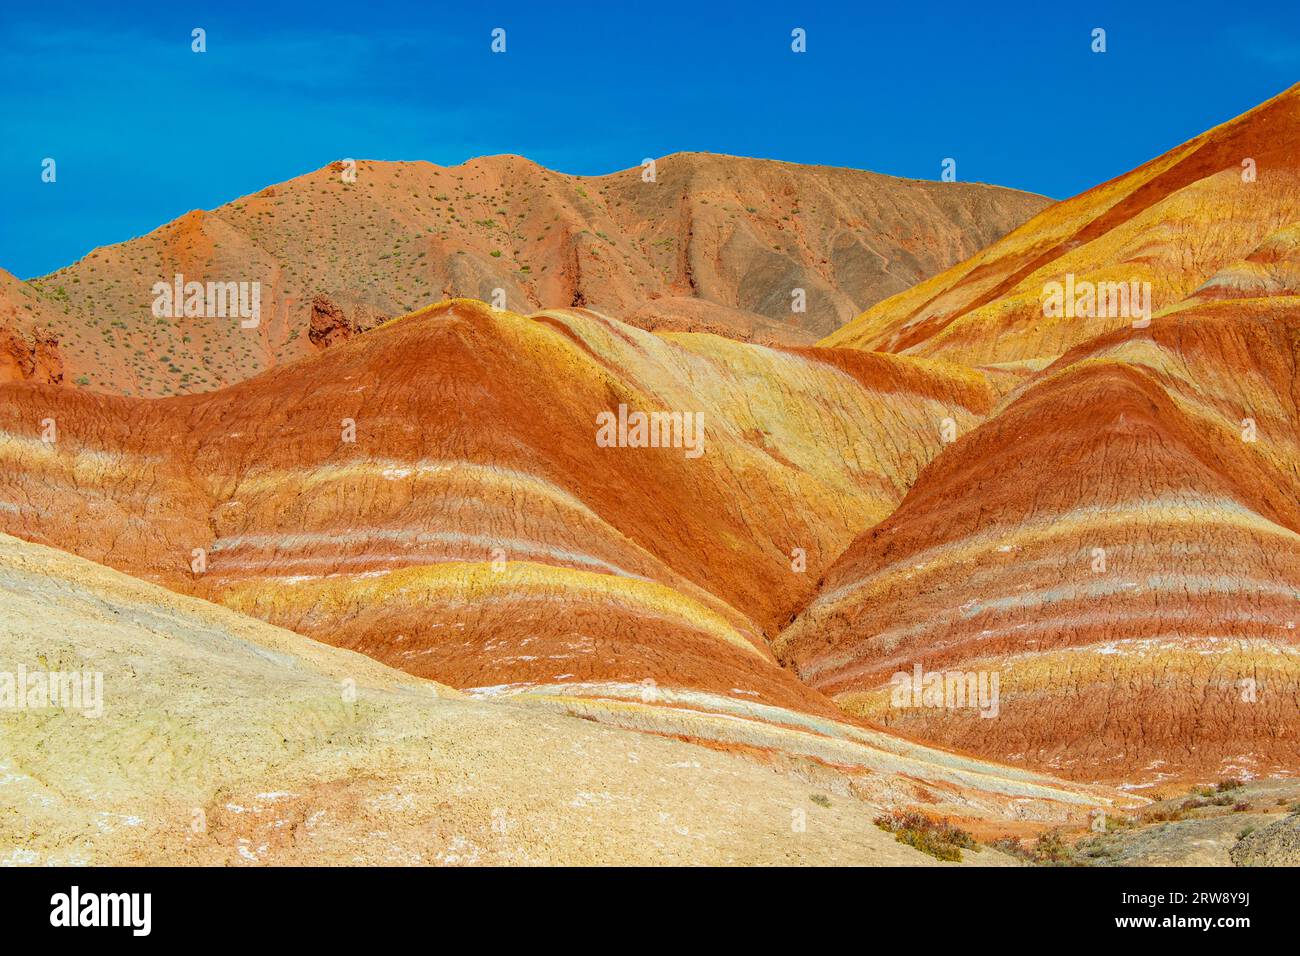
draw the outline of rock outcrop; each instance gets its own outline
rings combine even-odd
[[[1233,863],[1238,866],[1275,866],[1294,867],[1300,864],[1300,814],[1293,813],[1266,826],[1256,829],[1242,837],[1231,849],[1230,854]]]
[[[316,294],[311,302],[308,337],[311,343],[320,348],[326,348],[383,323],[391,317],[373,312],[362,303],[352,302],[349,309],[338,305],[325,294]]]
[[[59,351],[59,341],[56,337],[40,329],[34,329],[30,339],[12,328],[0,327],[0,383],[31,380],[51,384],[63,383],[64,374],[62,358]]]
[[[0,383],[15,381],[33,381],[57,385],[64,381],[65,369],[59,336],[49,330],[57,321],[55,304],[45,299],[32,288],[7,272],[0,270]]]

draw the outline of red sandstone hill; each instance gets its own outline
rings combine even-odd
[[[776,723],[835,720],[836,708],[777,664],[766,644],[860,527],[886,517],[940,444],[945,419],[969,428],[992,405],[993,392],[980,374],[930,361],[813,349],[775,350],[702,334],[653,334],[583,310],[552,310],[526,317],[461,299],[396,320],[315,355],[214,393],[150,401],[26,383],[0,387],[0,529],[226,605],[453,686],[641,700],[647,686],[688,706],[763,714]],[[702,417],[702,445],[690,447],[602,447],[597,437],[599,415],[619,409]]]
[[[779,656],[846,710],[937,741],[1082,779],[1147,783],[1167,779],[1295,772],[1300,763],[1300,371],[1300,253],[1300,91],[1299,86],[1129,174],[1051,209],[965,264],[873,308],[827,341],[1002,367],[1008,393],[983,424],[963,435],[925,468],[897,511],[862,534],[829,570],[819,592],[776,642]],[[895,707],[890,678],[920,664],[928,671],[999,672],[1002,701],[997,719],[982,719],[970,710]],[[1068,273],[1083,281],[1151,281],[1153,320],[1138,328],[1130,317],[1045,317],[1041,303],[1044,285]],[[1243,159],[1255,160],[1256,178],[1243,177]]]
[[[1043,197],[981,184],[920,182],[861,171],[685,152],[657,160],[653,183],[640,167],[598,177],[565,176],[517,156],[486,157],[448,168],[421,162],[357,162],[354,183],[344,180],[351,168],[339,162],[210,211],[196,210],[140,238],[95,250],[82,260],[31,283],[55,307],[52,325],[66,360],[94,391],[142,396],[203,392],[229,385],[439,299],[461,296],[491,301],[522,313],[553,307],[590,307],[646,329],[713,332],[737,339],[810,344],[882,297],[899,292],[982,248],[1048,204]],[[151,313],[155,282],[172,282],[176,273],[197,282],[261,282],[261,323],[253,335],[230,318],[160,318]],[[804,289],[806,312],[792,311],[794,289]]]

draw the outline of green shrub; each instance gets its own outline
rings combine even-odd
[[[901,812],[895,811],[876,818],[874,822],[880,828],[895,835],[896,840],[943,861],[958,862],[962,860],[962,850],[967,849],[978,852],[979,847],[972,835],[945,820],[933,820],[916,811]]]
[[[1059,830],[1049,830],[1040,835],[1033,846],[1031,852],[1034,859],[1041,863],[1062,863],[1069,862],[1073,857],[1072,848],[1064,841]]]

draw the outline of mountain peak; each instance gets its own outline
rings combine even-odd
[[[523,313],[554,307],[591,307],[652,330],[712,332],[747,341],[806,345],[837,327],[869,302],[910,285],[991,241],[1047,203],[1040,197],[968,184],[940,189],[863,172],[688,152],[658,160],[652,177],[637,167],[601,177],[560,174],[514,154],[479,157],[448,168],[425,162],[340,160],[207,211],[195,210],[143,237],[95,250],[81,261],[33,282],[33,287],[63,304],[52,317],[67,362],[98,391],[154,396],[212,390],[300,357],[374,323],[444,298],[473,297]],[[262,311],[254,331],[224,316],[160,321],[153,308],[156,283],[172,284],[178,274],[187,283],[257,286]]]

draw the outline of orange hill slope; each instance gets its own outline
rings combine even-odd
[[[1046,205],[1044,197],[979,184],[919,182],[859,171],[685,152],[657,160],[653,183],[640,167],[600,177],[566,176],[516,156],[485,157],[458,166],[360,161],[350,183],[340,162],[209,211],[193,211],[143,237],[100,249],[33,284],[60,305],[55,328],[69,361],[87,369],[90,389],[110,393],[151,396],[210,391],[303,356],[429,301],[459,296],[478,297],[526,313],[539,308],[587,306],[649,329],[716,332],[737,339],[812,343],[879,298],[905,289],[983,247]],[[260,325],[252,334],[231,318],[161,318],[152,314],[154,283],[173,282],[177,273],[192,282],[260,282]],[[805,290],[806,312],[792,312],[794,288]]]
[[[827,575],[821,592],[782,636],[775,648],[811,686],[833,697],[846,710],[933,740],[1082,779],[1140,782],[1172,777],[1293,772],[1300,760],[1300,542],[1297,349],[1300,343],[1300,303],[1256,312],[1257,324],[1216,308],[1176,316],[1137,335],[1117,333],[1070,354],[990,421],[970,433],[928,467],[897,512],[859,538]],[[982,719],[972,710],[894,707],[892,675],[923,670],[999,673],[1001,701],[996,719]],[[1243,420],[1255,421],[1257,441],[1242,441]]]
[[[818,576],[862,527],[886,517],[939,446],[945,419],[968,429],[992,406],[993,394],[979,374],[933,361],[817,350],[781,351],[700,334],[657,336],[585,310],[554,310],[527,317],[457,300],[396,320],[319,355],[210,395],[143,401],[24,383],[0,389],[0,529],[235,608],[459,688],[529,689],[641,699],[708,693],[714,707],[768,706],[833,719],[838,711],[776,664],[765,641],[811,593]],[[600,447],[596,417],[624,405],[628,410],[703,416],[698,457],[689,447]]]
[[[1081,779],[1142,782],[1233,774],[1294,773],[1300,756],[1300,372],[1300,306],[1294,201],[1269,182],[1294,182],[1300,169],[1294,150],[1285,162],[1272,146],[1295,142],[1297,92],[1293,91],[1119,181],[1182,181],[1173,170],[1210,169],[1245,148],[1259,158],[1260,180],[1243,185],[1237,171],[1202,178],[1161,200],[1137,187],[1147,209],[1105,235],[1123,232],[1165,297],[1147,329],[1125,321],[1036,327],[1025,294],[1036,278],[950,320],[901,322],[890,341],[912,353],[1037,365],[1077,340],[1077,344],[1010,394],[990,418],[934,459],[890,518],[862,534],[829,571],[819,593],[775,643],[778,655],[847,710],[934,740]],[[893,675],[922,669],[1000,675],[999,716],[983,719],[970,709],[896,706]],[[1190,209],[1188,190],[1247,195],[1218,220],[1155,222],[1148,217]],[[1009,241],[1026,250],[1062,241],[1051,229],[1040,242],[1029,225]],[[952,292],[929,296],[950,303],[973,291],[959,279]],[[1059,207],[1068,210],[1098,199],[1095,191]]]
[[[1248,255],[1270,235],[1300,218],[1300,89],[1299,85],[1243,115],[1197,137],[1132,172],[1047,209],[977,255],[902,293],[880,302],[821,343],[945,358],[973,365],[1024,364],[1037,368],[1097,334],[1131,324],[1131,317],[1049,318],[1043,312],[1044,287],[1073,274],[1076,282],[1151,283],[1151,310],[1156,313],[1189,297],[1223,267]]]

